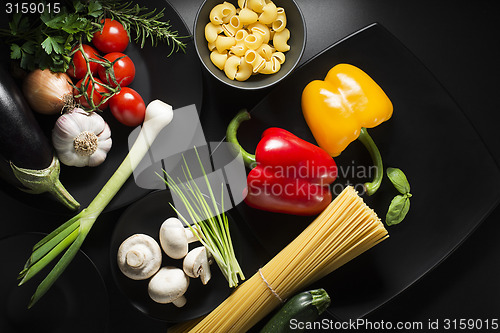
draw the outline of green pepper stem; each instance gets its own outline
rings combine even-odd
[[[358,138],[363,144],[369,152],[375,167],[375,174],[374,178],[372,182],[368,182],[364,184],[367,194],[371,196],[377,191],[381,184],[383,176],[383,164],[381,155],[379,150],[375,143],[371,137],[368,133],[366,128],[363,127]]]
[[[251,117],[249,112],[245,110],[241,110],[231,121],[228,126],[226,132],[226,137],[228,142],[233,144],[233,151],[236,155],[241,153],[244,163],[247,167],[252,168],[254,167],[256,162],[255,155],[251,154],[244,150],[238,141],[237,136],[237,131],[239,127],[242,122],[250,119]]]

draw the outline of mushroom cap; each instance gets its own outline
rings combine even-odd
[[[165,252],[168,256],[174,259],[180,259],[184,257],[188,252],[188,241],[185,229],[183,223],[178,219],[174,217],[171,217],[164,221],[160,228],[159,238],[161,246]]]
[[[170,303],[182,296],[186,291],[189,285],[190,280],[183,270],[179,268],[171,266],[167,266],[161,268],[151,279],[148,285],[148,292],[152,300],[158,303]]]
[[[117,257],[117,261],[119,268],[124,275],[134,280],[141,280],[146,279],[154,275],[160,268],[162,260],[162,254],[161,249],[157,242],[150,236],[143,234],[134,234],[122,242],[118,250]]]
[[[200,277],[203,284],[207,284],[211,277],[210,265],[209,262],[208,253],[205,246],[200,246],[190,251],[186,256],[183,261],[183,270],[189,277],[194,278]]]

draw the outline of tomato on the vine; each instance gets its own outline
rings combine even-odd
[[[109,93],[108,89],[102,85],[104,83],[100,80],[94,77],[95,83],[89,82],[89,76],[83,84],[84,79],[81,79],[75,86],[83,90],[88,82],[88,86],[86,90],[87,96],[92,96],[92,100],[95,107],[98,105],[106,98],[105,94]],[[83,107],[88,108],[92,108],[84,95],[77,98],[77,100]],[[100,110],[104,110],[108,106],[109,100],[103,103],[98,107]],[[79,94],[79,91],[75,88],[73,92],[75,96]],[[94,92],[92,95],[92,85],[94,88]]]
[[[127,126],[137,126],[141,124],[144,120],[146,107],[144,102],[141,96],[134,90],[128,87],[122,87],[120,92],[111,97],[109,101],[109,106],[111,111],[113,115],[118,121]]]
[[[135,78],[135,66],[133,62],[130,57],[122,53],[118,52],[114,52],[108,54],[103,57],[111,62],[114,62],[113,67],[114,76],[118,84],[122,87],[128,86]],[[107,69],[103,66],[99,66],[98,71],[99,76],[102,81],[107,83],[113,87],[117,86],[109,74],[108,78],[106,74]]]
[[[74,54],[68,70],[67,74],[76,79],[82,79],[87,72],[87,63],[81,51],[74,52]],[[98,59],[97,54],[98,56],[98,51],[91,46],[83,43],[82,47],[87,58],[92,59]],[[97,70],[99,65],[97,62],[89,61],[89,66],[91,73],[95,74]]]
[[[102,31],[98,31],[93,34],[92,42],[97,49],[104,53],[119,52],[123,52],[128,45],[129,41],[129,37],[127,32],[121,23],[115,20],[110,19],[106,18],[103,26]]]

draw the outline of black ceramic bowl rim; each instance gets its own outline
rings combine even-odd
[[[306,25],[303,13],[295,0],[273,0],[277,5],[282,1],[285,5],[282,7],[294,7],[301,22],[291,21],[287,22],[287,27],[291,26],[290,32],[291,32],[290,40],[291,50],[285,53],[286,57],[285,62],[277,73],[271,74],[262,74],[254,75],[245,81],[230,80],[223,71],[216,67],[210,60],[210,54],[205,37],[204,30],[205,25],[209,22],[209,14],[211,9],[214,6],[225,1],[235,4],[237,0],[204,0],[196,14],[194,23],[193,36],[196,52],[205,69],[213,76],[221,82],[235,88],[247,90],[254,90],[267,88],[279,82],[288,76],[297,66],[304,52],[307,38]],[[202,18],[201,13],[207,10],[207,16]],[[294,41],[294,36],[298,36],[300,40]],[[211,6],[210,10],[204,8],[210,4]],[[299,37],[303,34],[303,38]]]

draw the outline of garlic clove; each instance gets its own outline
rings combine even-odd
[[[104,140],[99,137],[98,150],[102,150],[107,154],[111,148],[112,146],[112,140],[113,139],[109,138],[105,140]]]
[[[102,130],[94,132],[97,133],[99,142],[100,140],[99,146],[101,146],[103,144],[105,144],[108,149],[108,151],[111,147],[111,132],[110,128],[107,123],[104,123],[105,126],[104,126]]]
[[[76,134],[80,133],[89,129],[89,118],[90,120],[89,112],[79,108],[76,108],[66,114],[77,127],[78,129],[74,132],[72,133]]]
[[[92,167],[97,166],[103,163],[106,158],[107,154],[103,149],[97,149],[97,151],[89,157],[88,163],[88,166]]]
[[[88,163],[89,158],[88,156],[84,157],[82,157],[77,154],[72,150],[73,151],[66,151],[62,153],[58,153],[58,157],[61,163],[70,166],[83,167],[87,165]]]
[[[81,132],[80,127],[74,116],[70,116],[71,113],[67,113],[60,116],[56,122],[54,130],[58,132],[55,139],[59,139],[64,141],[72,139]]]
[[[108,137],[111,135],[108,124],[106,123],[102,117],[101,117],[96,113],[92,112],[89,116],[88,123],[85,130],[95,133],[100,136],[100,135],[104,135]],[[108,134],[104,131],[109,131],[109,134]]]

